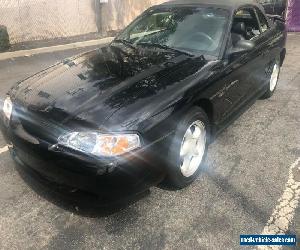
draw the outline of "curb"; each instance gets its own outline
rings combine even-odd
[[[81,48],[98,45],[104,45],[111,42],[113,39],[113,37],[102,38],[104,39],[91,40],[82,42],[78,42],[69,44],[53,46],[49,47],[45,47],[34,49],[26,50],[22,50],[11,52],[0,53],[0,61],[19,57],[27,57],[38,54],[54,52],[67,50],[72,49]]]

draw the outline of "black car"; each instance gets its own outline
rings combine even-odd
[[[1,129],[7,140],[13,157],[17,163],[41,176],[46,180],[70,188],[75,188],[105,197],[121,197],[146,190],[150,187],[165,181],[177,188],[185,187],[194,181],[198,175],[205,160],[208,146],[214,137],[247,107],[260,97],[269,98],[275,91],[281,67],[285,57],[286,32],[284,23],[267,17],[262,6],[253,1],[232,0],[228,1],[206,0],[171,1],[151,8],[141,15],[120,33],[109,45],[63,61],[18,83],[12,88],[4,102],[1,114]]]

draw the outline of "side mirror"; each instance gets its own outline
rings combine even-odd
[[[247,40],[239,40],[236,45],[230,50],[229,54],[230,58],[235,58],[253,50],[255,47],[255,43],[253,41]]]

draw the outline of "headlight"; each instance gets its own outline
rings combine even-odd
[[[107,134],[103,134],[92,132],[73,132],[60,136],[58,140],[58,144],[66,147],[86,153],[92,154],[96,156],[118,156],[131,151],[141,146],[139,136],[136,134],[117,134],[119,135],[111,134],[113,135]]]
[[[4,102],[3,107],[3,111],[7,119],[10,120],[12,112],[13,106],[12,102],[11,101],[10,97],[7,97]]]

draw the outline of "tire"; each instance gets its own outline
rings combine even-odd
[[[262,97],[262,99],[268,99],[273,96],[273,95],[276,90],[279,79],[280,74],[280,70],[281,66],[280,61],[281,60],[277,59],[274,64],[272,70],[272,71],[269,82],[267,86],[268,89]]]
[[[173,139],[171,145],[168,155],[168,171],[166,179],[166,183],[173,188],[177,189],[181,189],[190,185],[198,176],[200,172],[201,168],[206,157],[209,139],[210,129],[209,120],[205,112],[201,108],[197,107],[193,107],[181,120],[178,125]],[[197,145],[198,149],[195,154],[199,153],[199,156],[189,156],[192,154],[188,153],[184,156],[180,156],[185,154],[185,152],[190,152],[189,148],[197,148],[193,146],[196,141],[199,142],[194,145]],[[199,133],[199,128],[201,131],[201,135],[204,136],[203,130],[205,133],[205,139],[198,139],[194,139],[194,135],[197,137]],[[186,162],[182,159],[191,159],[190,165],[183,163]],[[186,145],[192,145],[192,147],[183,147]],[[191,138],[190,141],[186,139]],[[194,131],[194,134],[191,133]]]

